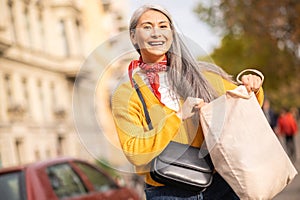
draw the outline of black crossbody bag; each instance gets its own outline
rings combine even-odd
[[[168,145],[162,152],[162,153],[155,157],[151,163],[151,169],[150,174],[153,180],[166,185],[173,186],[195,191],[203,191],[212,183],[213,173],[214,168],[209,155],[207,151],[206,152],[202,149],[191,146],[187,144],[182,144],[177,142],[171,141]],[[136,82],[133,80],[134,87],[142,103],[145,115],[149,130],[153,129],[150,117],[143,97]]]

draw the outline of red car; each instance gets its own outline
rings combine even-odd
[[[0,200],[57,200],[61,199],[68,200],[100,200],[104,199],[121,200],[138,200],[139,198],[135,192],[128,188],[119,186],[114,180],[103,171],[95,166],[85,161],[72,158],[59,158],[57,159],[49,160],[18,167],[13,167],[0,170]]]

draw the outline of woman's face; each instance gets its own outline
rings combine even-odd
[[[164,57],[165,53],[170,49],[173,39],[172,31],[171,28],[170,23],[168,19],[165,15],[160,12],[153,10],[149,10],[142,14],[138,21],[137,26],[135,32],[131,33],[131,39],[133,43],[139,47],[144,63],[153,63],[161,61]]]

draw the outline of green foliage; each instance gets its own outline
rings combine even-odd
[[[245,68],[254,68],[263,72],[266,77],[264,84],[264,89],[267,96],[275,103],[276,107],[284,106],[300,105],[295,101],[298,97],[295,94],[296,91],[290,89],[287,85],[295,80],[296,76],[296,70],[293,60],[293,56],[288,50],[279,50],[274,42],[266,39],[264,40],[251,36],[247,37],[244,35],[240,37],[236,37],[232,35],[226,35],[222,41],[222,46],[214,51],[211,56],[215,63],[225,69],[229,73],[235,75]],[[295,99],[290,99],[292,95]],[[286,96],[281,95],[285,92]]]
[[[195,10],[198,14],[200,18],[219,30],[222,30],[223,35],[222,46],[214,51],[211,56],[215,63],[223,68],[229,73],[235,75],[243,69],[248,68],[255,68],[261,70],[265,76],[264,91],[274,106],[278,111],[281,106],[295,106],[300,107],[300,88],[299,83],[300,59],[297,55],[299,50],[300,32],[300,15],[296,14],[300,12],[300,3],[294,0],[262,1],[249,0],[245,1],[233,0],[221,0],[213,2],[208,6],[201,3]]]
[[[107,174],[111,175],[111,176],[116,178],[120,176],[117,171],[118,170],[116,170],[111,167],[110,168],[110,164],[106,159],[102,158],[99,158],[101,159],[97,159],[95,162],[96,165],[100,168],[104,170]]]

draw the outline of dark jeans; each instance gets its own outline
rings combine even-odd
[[[287,153],[290,158],[292,161],[293,163],[296,159],[296,152],[295,147],[294,136],[292,135],[286,135],[285,138],[286,147]]]
[[[149,200],[239,200],[239,198],[221,176],[217,173],[214,174],[214,175],[212,184],[203,192],[194,192],[174,187],[165,186],[159,187],[157,187],[146,185],[145,189],[146,199]]]

